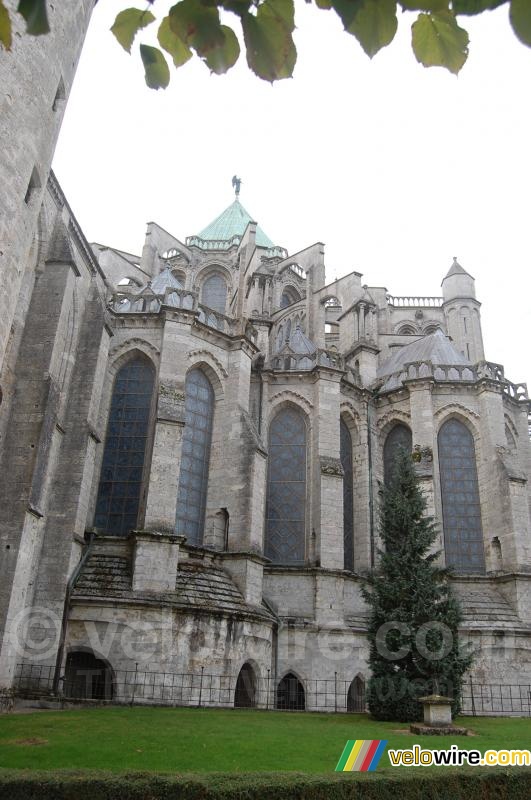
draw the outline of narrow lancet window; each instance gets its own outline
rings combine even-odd
[[[438,449],[442,502],[446,565],[460,572],[471,573],[484,573],[485,569],[482,523],[474,441],[472,435],[464,423],[456,419],[450,419],[443,424],[438,434]]]
[[[192,369],[187,376],[185,386],[185,425],[183,435],[176,518],[176,533],[185,536],[188,544],[200,546],[203,541],[204,524],[208,483],[210,452],[214,406],[214,392],[209,380],[200,369]]]
[[[341,418],[340,425],[340,449],[341,463],[343,470],[343,514],[344,536],[344,568],[350,570],[354,570],[354,533],[353,510],[353,472],[352,449],[352,440],[350,432],[345,422]]]
[[[290,564],[299,564],[305,561],[305,540],[307,435],[305,421],[301,412],[294,408],[285,408],[277,413],[271,423],[269,431],[269,456],[266,513],[265,555],[275,563]]]
[[[150,362],[141,356],[127,362],[117,373],[114,384],[103,456],[94,523],[95,527],[111,535],[126,536],[138,523],[142,494],[144,466],[152,400],[155,371]]]

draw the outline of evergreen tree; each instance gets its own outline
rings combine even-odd
[[[460,607],[448,584],[448,570],[437,564],[439,553],[432,548],[438,534],[433,518],[425,515],[426,505],[410,454],[403,448],[397,448],[390,483],[381,489],[380,532],[383,549],[379,551],[379,566],[369,575],[363,592],[370,609],[369,636],[370,652],[369,663],[372,674],[368,687],[368,706],[373,716],[380,720],[417,721],[422,719],[422,707],[417,698],[431,694],[443,694],[453,698],[452,715],[459,713],[463,675],[470,668],[472,657],[459,651],[458,626],[462,618]]]

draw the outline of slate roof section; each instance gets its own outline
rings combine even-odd
[[[498,625],[505,623],[515,626],[521,625],[521,621],[512,607],[495,587],[484,585],[473,587],[468,584],[454,586],[454,591],[460,601],[464,623],[485,622]]]
[[[377,369],[377,378],[385,377],[401,371],[406,363],[421,361],[430,361],[435,365],[471,365],[470,361],[461,353],[457,350],[448,337],[439,329],[432,334],[422,337],[411,343],[400,348]]]
[[[133,601],[154,600],[158,605],[165,604],[187,611],[203,610],[210,612],[237,613],[250,613],[270,618],[270,614],[265,608],[249,606],[241,593],[224,570],[215,567],[181,560],[177,573],[175,590],[156,594],[132,591],[132,566],[130,556],[104,554],[99,549],[91,553],[78,578],[72,595],[73,599],[90,598],[124,599]]]

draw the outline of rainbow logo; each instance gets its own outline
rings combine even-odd
[[[377,767],[387,744],[387,740],[348,740],[342,754],[334,771],[374,771]]]

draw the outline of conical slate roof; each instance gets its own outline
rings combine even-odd
[[[166,288],[183,288],[183,285],[181,281],[173,275],[169,267],[165,267],[151,282],[150,286],[153,292],[160,295],[165,293]]]
[[[242,237],[249,223],[255,221],[240,202],[237,197],[231,205],[227,208],[205,228],[196,237],[205,241],[229,241],[235,237]],[[261,247],[268,248],[273,248],[274,244],[258,225],[257,227],[256,236],[256,244]]]
[[[298,323],[293,333],[291,333],[287,345],[292,353],[310,355],[316,353],[316,346],[303,332],[299,324]]]
[[[421,338],[399,349],[377,369],[377,377],[381,378],[392,375],[401,371],[406,363],[421,361],[431,361],[433,365],[471,365],[471,362],[460,353],[440,329],[432,334]]]
[[[470,277],[472,277],[458,262],[456,257],[454,257],[453,262],[448,272],[445,277],[449,277],[456,274],[467,275]]]

